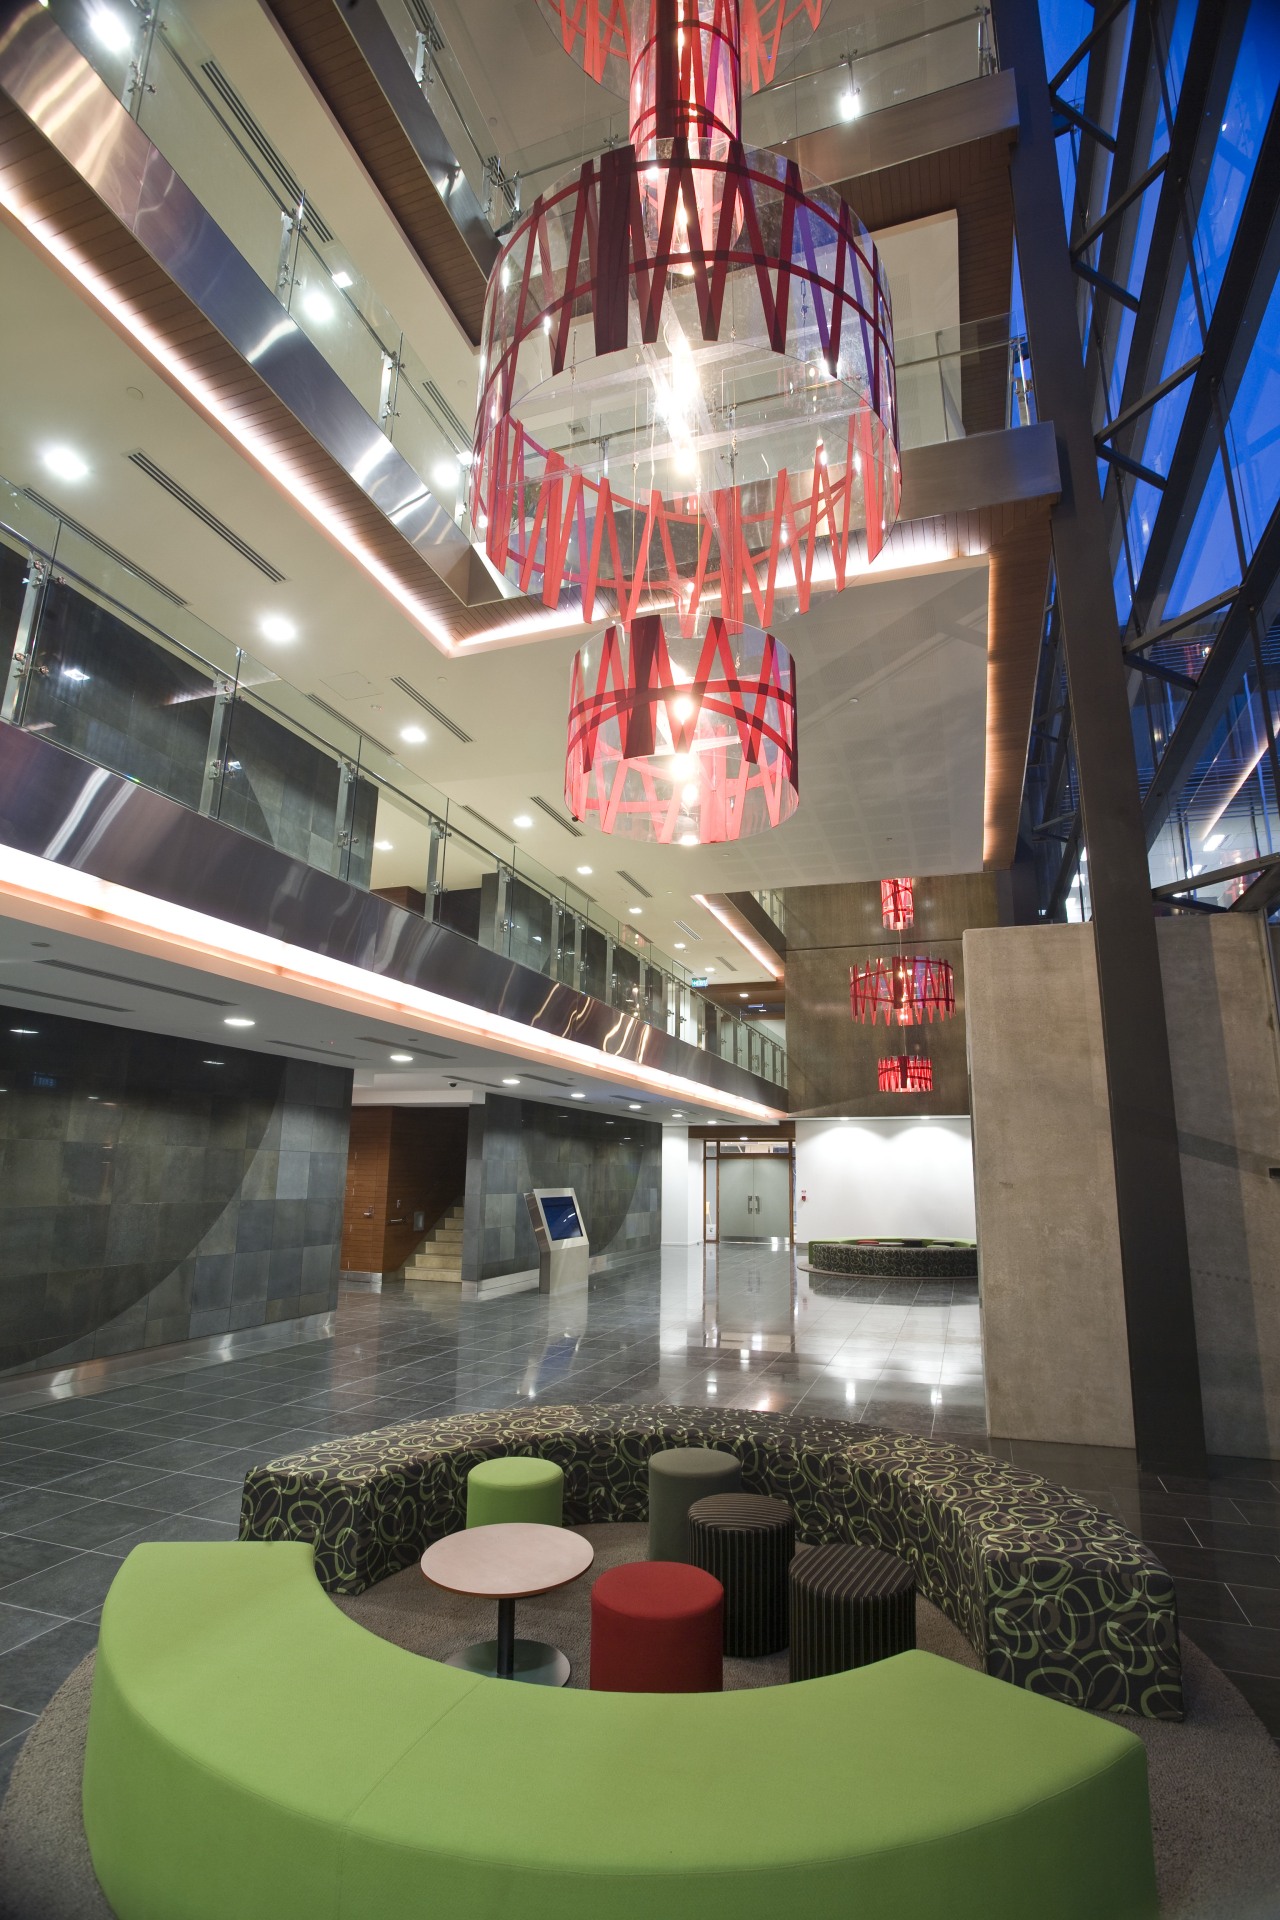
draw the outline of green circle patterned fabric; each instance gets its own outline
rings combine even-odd
[[[1115,1518],[1033,1473],[970,1449],[830,1418],[724,1410],[589,1406],[498,1410],[400,1424],[352,1436],[250,1470],[245,1480],[240,1531],[243,1540],[312,1540],[319,1579],[332,1594],[355,1594],[413,1564],[429,1544],[465,1525],[467,1474],[476,1463],[508,1454],[553,1459],[563,1469],[565,1524],[647,1521],[648,1456],[667,1447],[719,1447],[740,1458],[745,1489],[788,1501],[795,1513],[797,1539],[810,1544],[865,1543],[899,1555],[914,1567],[919,1591],[963,1631],[993,1676],[1083,1708],[1178,1720],[1183,1712],[1176,1601],[1172,1578],[1155,1556]]]

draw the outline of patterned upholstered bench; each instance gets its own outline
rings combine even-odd
[[[976,1279],[978,1274],[976,1245],[931,1242],[912,1245],[898,1242],[812,1241],[808,1243],[807,1258],[809,1268],[820,1274],[873,1278]]]
[[[1115,1518],[1037,1475],[968,1449],[832,1419],[725,1410],[580,1406],[468,1414],[404,1424],[353,1436],[251,1470],[245,1480],[240,1533],[244,1540],[312,1540],[319,1579],[332,1593],[357,1593],[413,1563],[431,1541],[464,1525],[467,1471],[478,1461],[511,1452],[555,1459],[564,1471],[566,1524],[645,1521],[649,1453],[664,1447],[722,1447],[740,1457],[746,1490],[784,1498],[796,1512],[797,1538],[808,1543],[863,1542],[903,1556],[915,1569],[919,1591],[963,1631],[990,1673],[1040,1694],[1086,1707],[1177,1720],[1183,1712],[1174,1582],[1156,1557]]]

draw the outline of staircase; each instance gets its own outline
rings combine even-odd
[[[428,1282],[461,1284],[462,1275],[463,1204],[460,1200],[440,1219],[402,1269],[405,1282]]]

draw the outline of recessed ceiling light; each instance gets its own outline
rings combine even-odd
[[[716,971],[715,965],[708,965],[704,967],[704,973],[708,976]]]
[[[265,639],[276,644],[288,644],[297,638],[297,626],[285,616],[277,614],[269,614],[260,619],[260,632]]]
[[[335,306],[333,300],[325,293],[316,289],[310,289],[304,294],[301,303],[304,314],[315,324],[324,325],[330,323],[335,317]]]
[[[376,840],[374,844],[375,850],[382,852],[388,852],[394,850],[394,843],[384,839],[382,840]]]
[[[332,273],[331,277],[334,284],[340,289],[344,290],[349,288],[354,284],[352,275],[341,269]]]
[[[408,1053],[399,1052],[397,1053],[392,1053],[389,1057],[392,1062],[399,1064],[413,1064],[414,1056]]]
[[[21,1027],[14,1027],[10,1029],[11,1034],[26,1036],[34,1036],[38,1035],[38,1030]]]
[[[692,832],[687,832],[680,837],[679,844],[686,847],[697,846],[699,843],[698,836]]]
[[[94,36],[108,51],[119,53],[127,51],[131,45],[133,36],[128,22],[118,13],[109,7],[99,6],[91,14],[89,24]]]
[[[586,877],[592,875],[593,871],[592,867],[588,865],[579,865],[576,870],[578,875]]]
[[[77,482],[86,478],[90,471],[87,461],[72,449],[61,445],[48,447],[42,454],[43,465],[56,477],[69,482]]]
[[[739,993],[739,998],[746,1001],[749,997],[748,992],[743,991]]]
[[[685,1118],[683,1110],[673,1110],[673,1114],[672,1117],[677,1118]]]
[[[221,1067],[225,1065],[224,1061],[208,1058],[201,1063],[215,1067]]]
[[[224,1019],[224,1023],[227,1027],[246,1029],[255,1027],[256,1022],[252,1018],[240,1016],[229,1016]]]
[[[532,818],[526,814],[521,814],[514,818],[513,825],[518,829],[527,829],[532,827],[533,823]]]
[[[682,951],[686,949],[686,942],[682,941],[674,942],[674,950],[678,951]]]
[[[643,911],[643,907],[634,905],[627,908],[628,914],[632,917],[639,917]]]
[[[573,1092],[571,1095],[571,1099],[576,1100],[585,1100],[586,1094],[582,1092]]]
[[[433,465],[431,471],[432,485],[443,491],[455,490],[461,478],[461,469],[455,460],[440,460]]]
[[[413,745],[425,743],[427,738],[425,730],[416,725],[409,725],[400,729],[399,738],[406,743]]]
[[[501,1083],[505,1086],[518,1086],[520,1082],[519,1078],[515,1077],[504,1077]]]
[[[634,1102],[636,1103],[629,1103],[629,1109],[633,1111],[641,1110],[642,1103]]]

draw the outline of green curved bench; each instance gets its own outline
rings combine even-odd
[[[231,1543],[139,1545],[124,1562],[106,1599],[93,1687],[82,1798],[94,1870],[119,1920],[415,1920],[882,1920],[1151,1920],[1157,1913],[1143,1745],[1128,1731],[921,1652],[807,1683],[700,1697],[558,1692],[483,1679],[404,1652],[342,1615],[317,1582],[308,1545]]]

